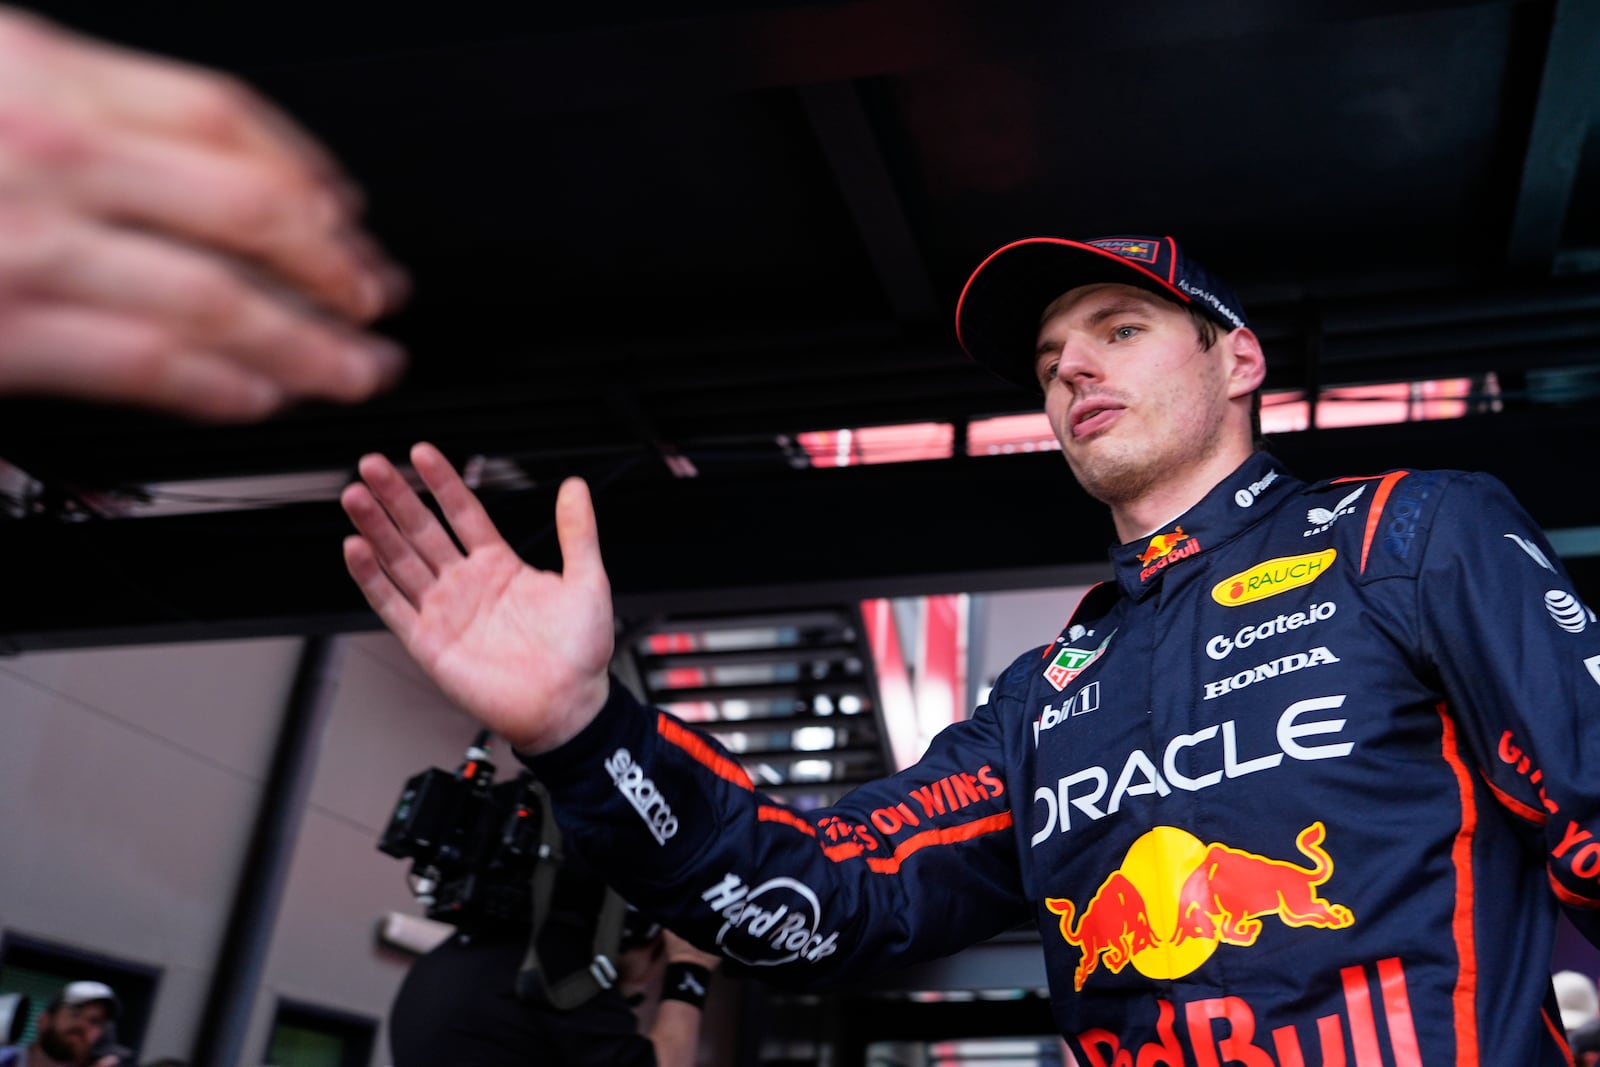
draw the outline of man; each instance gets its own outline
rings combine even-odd
[[[1252,444],[1252,414],[1265,360],[1235,296],[1168,238],[1035,239],[1002,247],[973,274],[958,305],[958,334],[970,354],[1020,385],[1039,391],[1072,473],[1112,511],[1114,579],[1090,591],[1054,642],[1016,660],[972,718],[940,733],[918,765],[805,815],[765,801],[725,752],[606,679],[612,624],[591,506],[581,482],[565,484],[555,507],[565,573],[523,567],[436,449],[419,445],[411,455],[465,550],[464,555],[386,461],[369,455],[343,501],[361,536],[346,540],[346,564],[375,609],[448,694],[519,748],[557,800],[567,835],[625,895],[648,899],[679,932],[793,981],[818,981],[950,952],[1032,916],[1041,929],[1055,1015],[1078,1060],[1089,1067],[1387,1065],[1569,1062],[1547,970],[1559,903],[1593,938],[1600,901],[1600,797],[1591,786],[1600,740],[1600,632],[1536,525],[1492,478],[1455,472],[1396,471],[1306,486]]]
[[[14,1046],[0,1051],[0,1065],[7,1067],[88,1067],[99,1064],[95,1047],[108,1026],[118,1015],[119,1005],[113,989],[98,981],[79,981],[68,984],[53,998],[39,1017],[34,1041],[25,1048]]]
[[[360,195],[327,153],[267,102],[224,75],[82,38],[29,14],[0,6],[0,393],[46,393],[147,407],[212,421],[257,420],[301,398],[358,401],[395,382],[403,364],[398,348],[363,327],[398,302],[406,285],[400,273],[357,228]]]
[[[721,961],[668,932],[621,954],[616,984],[565,1010],[515,994],[516,980],[527,952],[526,930],[485,929],[457,932],[412,965],[390,1011],[390,1037],[395,1067],[583,1067],[694,1067],[711,973]],[[561,971],[582,966],[591,946],[588,930],[573,937],[548,925],[540,954]],[[649,1027],[643,1030],[630,1004],[659,992]]]
[[[1552,976],[1561,1022],[1577,1067],[1592,1067],[1600,1052],[1597,1039],[1600,1035],[1600,994],[1593,979],[1577,971],[1563,969]]]

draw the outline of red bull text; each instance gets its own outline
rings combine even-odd
[[[1398,958],[1386,958],[1368,966],[1349,966],[1338,971],[1343,1004],[1313,1020],[1289,1023],[1262,1019],[1246,997],[1215,997],[1178,1004],[1165,999],[1158,1000],[1154,1040],[1125,1048],[1119,1035],[1097,1027],[1078,1034],[1075,1043],[1086,1067],[1217,1067],[1227,1063],[1248,1067],[1305,1067],[1306,1062],[1345,1065],[1347,1047],[1351,1050],[1350,1067],[1422,1067],[1403,966]]]

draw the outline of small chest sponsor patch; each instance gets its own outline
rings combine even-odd
[[[1100,645],[1093,649],[1062,648],[1057,652],[1043,672],[1043,676],[1058,693],[1075,679],[1104,653],[1114,635],[1114,631]]]
[[[1213,600],[1224,606],[1233,607],[1251,603],[1312,583],[1322,576],[1337,558],[1337,550],[1331,548],[1320,552],[1276,558],[1262,562],[1218,582],[1212,589]]]

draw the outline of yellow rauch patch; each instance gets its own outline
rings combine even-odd
[[[1217,603],[1230,607],[1252,603],[1314,582],[1328,569],[1336,558],[1338,552],[1331,548],[1320,552],[1277,558],[1265,561],[1220,581],[1212,588],[1212,596]]]

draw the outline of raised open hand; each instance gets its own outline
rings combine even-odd
[[[434,445],[414,445],[410,459],[449,523],[448,532],[385,457],[367,454],[359,463],[360,481],[346,488],[340,501],[359,532],[343,544],[347,567],[375,611],[446,694],[516,748],[541,752],[570,739],[591,720],[606,698],[614,634],[609,584],[600,555],[594,512],[586,485],[578,478],[563,483],[556,504],[556,527],[563,560],[562,573],[542,571],[525,564],[500,534],[475,496]]]

